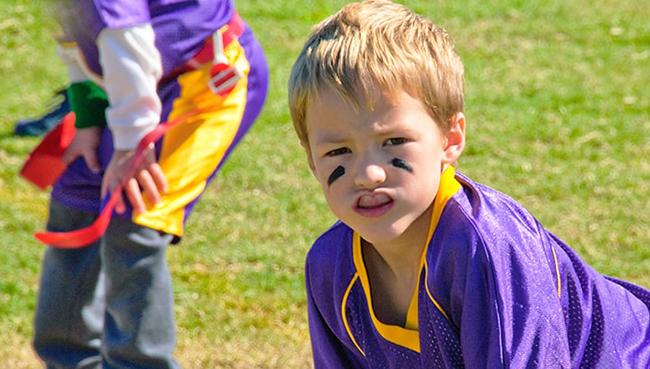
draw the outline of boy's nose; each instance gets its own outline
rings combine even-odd
[[[385,182],[386,178],[386,172],[383,166],[376,163],[363,163],[359,168],[355,176],[355,184],[362,188],[373,188],[380,184]]]

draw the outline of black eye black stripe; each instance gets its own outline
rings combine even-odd
[[[340,177],[345,174],[345,168],[342,166],[338,166],[330,175],[328,178],[328,186],[330,186],[334,181]]]
[[[392,158],[391,164],[396,167],[399,168],[403,169],[409,172],[409,173],[413,173],[413,169],[407,162],[403,160],[398,158],[394,158],[393,160]]]

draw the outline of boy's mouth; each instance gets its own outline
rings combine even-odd
[[[370,217],[378,217],[384,214],[390,210],[394,204],[394,200],[389,196],[385,194],[381,194],[371,193],[373,194],[362,195],[357,201],[354,208],[355,212],[363,216]]]

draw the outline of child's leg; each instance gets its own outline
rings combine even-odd
[[[106,312],[102,352],[104,356],[104,367],[153,368],[179,368],[178,364],[172,357],[175,341],[172,282],[165,255],[165,251],[174,236],[146,227],[137,225],[128,220],[120,219],[112,219],[104,236],[101,248],[102,261],[106,278]]]
[[[70,250],[51,248],[46,249],[44,256],[34,326],[34,350],[45,362],[48,368],[76,367],[91,368],[101,368],[101,357],[99,351],[104,319],[103,281],[100,271],[101,265],[99,254],[99,242],[83,248]],[[51,231],[68,231],[84,227],[92,223],[97,215],[71,209],[51,200],[47,229]]]

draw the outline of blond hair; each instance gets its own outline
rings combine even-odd
[[[320,92],[330,89],[357,108],[363,103],[355,99],[355,92],[361,92],[368,108],[380,91],[397,92],[400,88],[421,101],[444,133],[448,130],[449,123],[455,114],[463,111],[464,89],[464,74],[462,62],[454,50],[453,41],[444,29],[425,18],[412,12],[404,6],[383,0],[370,0],[346,5],[340,11],[323,21],[315,27],[293,67],[289,81],[289,105],[295,129],[302,144],[308,149],[307,130],[305,119],[308,106],[316,100]]]

